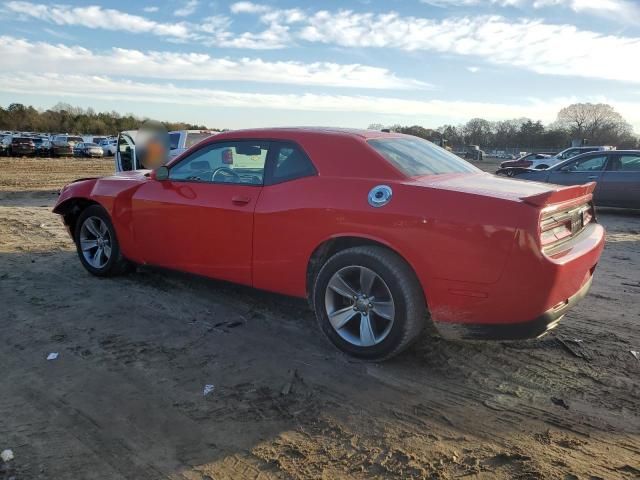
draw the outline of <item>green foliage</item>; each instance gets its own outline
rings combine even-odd
[[[85,109],[60,102],[50,109],[44,111],[40,111],[31,106],[26,106],[19,103],[12,103],[5,109],[0,106],[0,130],[32,131],[36,132],[105,135],[117,135],[120,131],[137,129],[148,119],[136,117],[131,114],[123,116],[117,112],[96,112],[91,108]],[[208,129],[205,126],[180,122],[161,122],[167,130],[198,129]]]

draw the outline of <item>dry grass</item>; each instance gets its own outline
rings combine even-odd
[[[103,159],[82,159],[64,158],[60,159],[40,158],[0,158],[0,191],[33,190],[56,190],[77,178],[103,176],[114,172],[114,161],[112,157]]]

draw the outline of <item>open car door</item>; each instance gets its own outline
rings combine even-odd
[[[138,131],[124,131],[119,133],[117,141],[115,156],[115,168],[117,172],[136,170],[140,168],[137,161],[135,150],[135,135]]]

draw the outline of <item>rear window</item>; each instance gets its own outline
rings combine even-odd
[[[369,145],[402,172],[408,176],[415,176],[465,172],[479,172],[480,170],[459,157],[428,141],[418,138],[379,138],[368,140]]]
[[[207,132],[203,132],[197,133],[193,132],[195,133],[188,133],[187,136],[185,143],[185,148],[189,148],[192,146],[209,137],[213,135],[212,134]]]

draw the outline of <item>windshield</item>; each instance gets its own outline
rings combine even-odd
[[[199,133],[188,133],[187,136],[185,143],[185,148],[189,148],[190,147],[211,136],[212,136],[212,133],[206,132],[201,132]]]
[[[480,170],[452,153],[428,141],[418,138],[381,138],[369,140],[369,145],[402,172],[408,176],[414,176],[466,172],[479,172]]]

